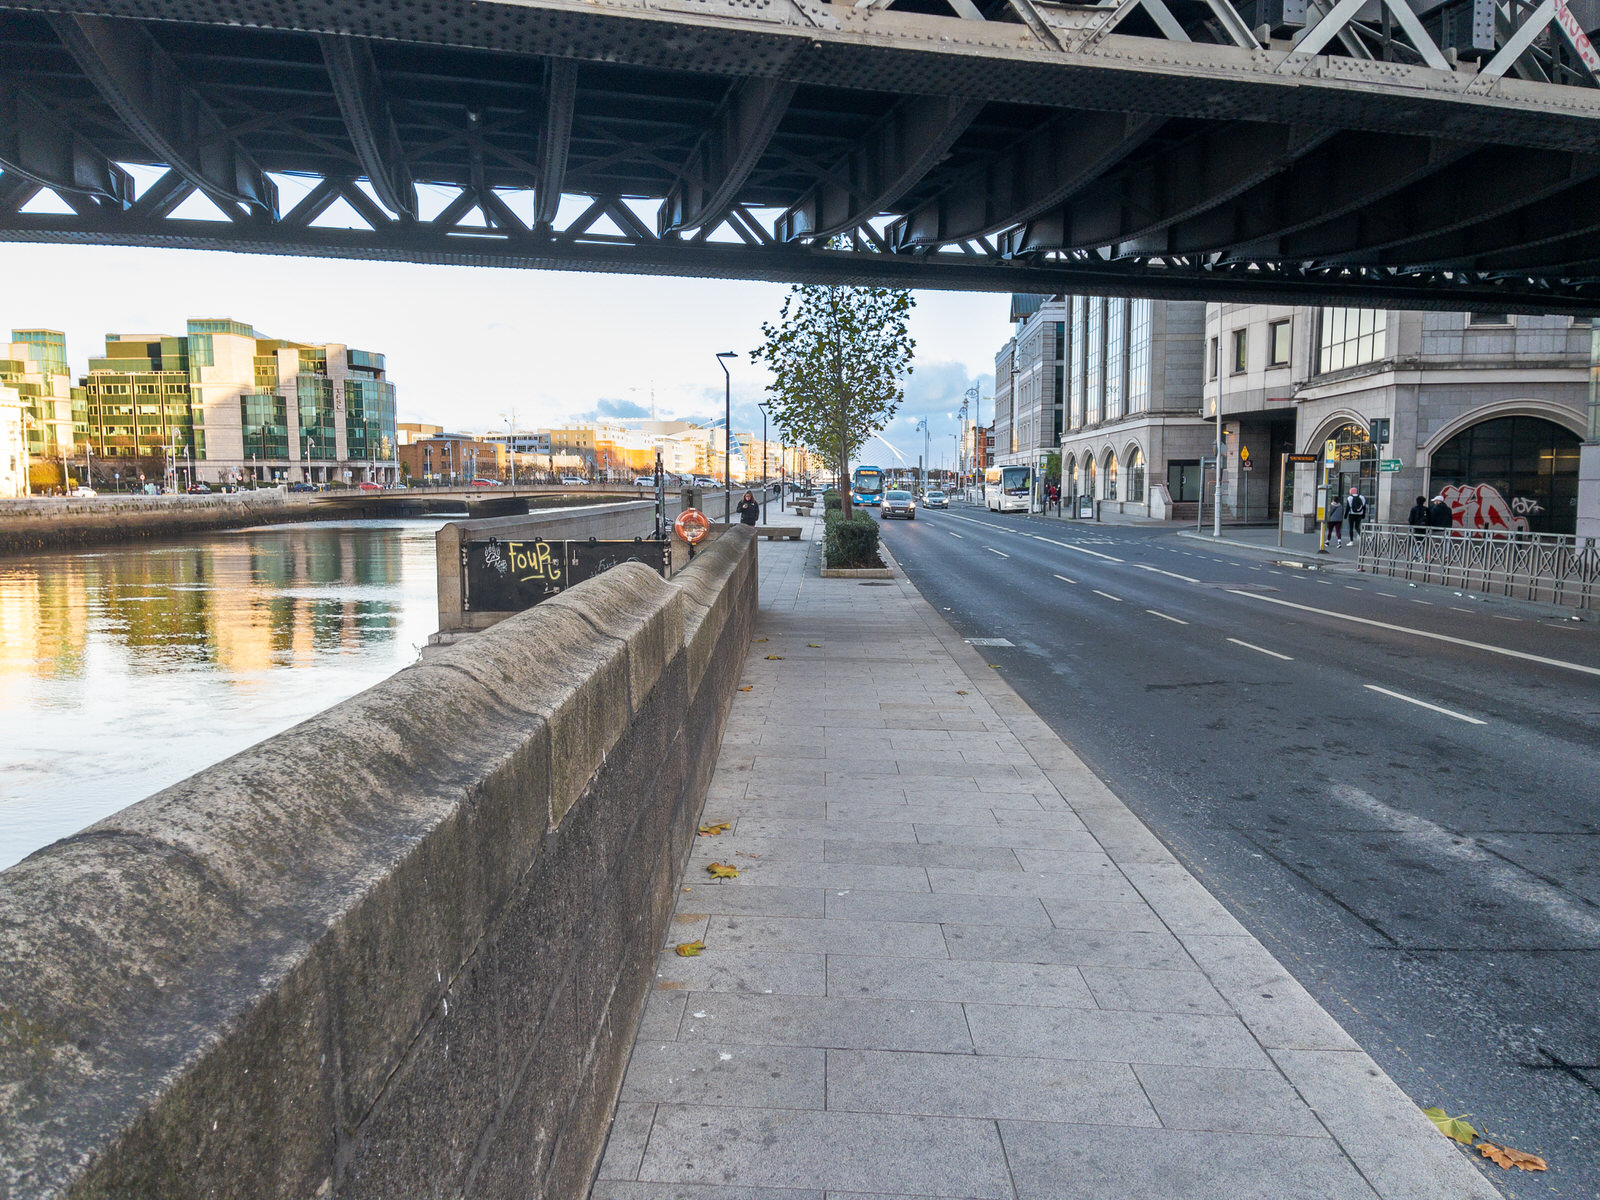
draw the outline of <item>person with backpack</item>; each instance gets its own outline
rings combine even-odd
[[[1327,509],[1325,516],[1325,527],[1324,546],[1330,541],[1336,549],[1342,546],[1341,534],[1346,513],[1345,505],[1342,500],[1336,498],[1331,507]]]
[[[1346,514],[1348,530],[1348,539],[1352,545],[1356,543],[1362,523],[1367,512],[1367,502],[1356,486],[1352,485],[1346,503]]]
[[[1438,547],[1441,560],[1448,562],[1450,555],[1450,545],[1448,539],[1448,531],[1454,526],[1454,514],[1451,505],[1445,501],[1441,493],[1432,499],[1429,509],[1429,525],[1432,530],[1440,531]]]

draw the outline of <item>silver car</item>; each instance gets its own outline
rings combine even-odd
[[[916,504],[910,492],[901,490],[890,490],[885,493],[881,508],[881,516],[885,521],[893,516],[914,521]]]
[[[935,489],[929,491],[925,494],[924,501],[925,506],[929,508],[948,508],[949,501],[947,496],[943,491]]]

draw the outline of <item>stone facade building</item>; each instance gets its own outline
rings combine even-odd
[[[1586,436],[1591,374],[1591,326],[1567,317],[1212,304],[1207,311],[1206,415],[1221,409],[1224,438],[1222,504],[1224,521],[1285,522],[1286,528],[1310,530],[1314,523],[1321,464],[1300,465],[1280,475],[1283,453],[1322,454],[1331,441],[1336,455],[1331,484],[1341,496],[1357,485],[1378,521],[1402,522],[1416,495],[1448,494],[1461,524],[1563,533],[1574,533],[1578,522],[1580,446]]]

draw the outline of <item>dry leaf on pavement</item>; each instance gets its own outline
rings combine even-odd
[[[778,660],[782,660],[783,656],[769,654],[765,656],[767,660],[771,661]]]
[[[821,648],[821,645],[816,643],[808,643],[808,648]]]
[[[1440,1132],[1463,1144],[1470,1146],[1477,1135],[1476,1129],[1462,1118],[1448,1116],[1442,1108],[1431,1107],[1423,1109],[1424,1114],[1433,1122]]]
[[[1548,1169],[1545,1160],[1537,1156],[1506,1147],[1502,1147],[1490,1142],[1481,1142],[1477,1148],[1482,1156],[1491,1160],[1507,1170],[1514,1167],[1527,1171],[1544,1171]]]
[[[698,956],[706,947],[704,941],[697,941],[679,944],[675,948],[676,953],[683,957],[691,957]]]
[[[738,876],[739,872],[738,868],[729,864],[714,862],[707,866],[706,871],[716,878],[734,878]]]
[[[753,690],[753,685],[745,685],[738,688],[738,691],[743,692],[748,692]]]
[[[697,829],[700,836],[712,836],[719,835],[731,828],[731,823],[724,821],[722,822],[703,824]]]

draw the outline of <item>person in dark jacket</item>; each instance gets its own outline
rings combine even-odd
[[[1367,502],[1356,486],[1351,486],[1345,503],[1348,534],[1348,539],[1353,545],[1357,540],[1361,525],[1367,512]]]
[[[756,526],[760,513],[760,505],[754,498],[751,492],[747,491],[735,510],[738,512],[741,523],[748,526]]]
[[[1325,519],[1325,529],[1324,546],[1330,541],[1336,549],[1342,545],[1341,535],[1343,523],[1345,516],[1345,506],[1342,500],[1335,499],[1331,507],[1326,510]]]
[[[1420,559],[1422,547],[1429,524],[1429,507],[1427,499],[1419,494],[1407,517],[1407,522],[1412,532],[1412,560]]]
[[[1454,516],[1452,508],[1444,499],[1441,494],[1432,499],[1429,509],[1429,525],[1434,528],[1445,529],[1451,528],[1454,523]]]

